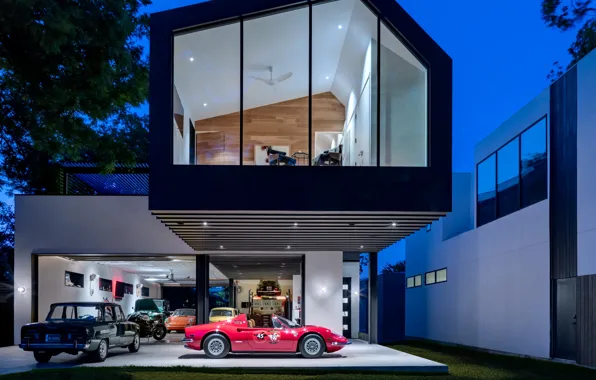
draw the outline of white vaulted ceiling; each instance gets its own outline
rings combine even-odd
[[[302,8],[244,22],[244,77],[244,108],[248,109],[308,96],[308,64],[309,52],[308,29],[308,8]],[[175,38],[174,61],[174,82],[185,107],[189,107],[193,118],[197,120],[238,112],[240,105],[239,89],[240,85],[240,25],[236,23],[174,37]],[[313,38],[324,42],[313,44],[313,94],[331,91],[356,0],[345,0],[317,6],[313,12]],[[273,66],[273,78],[292,71],[292,78],[272,87],[250,77],[269,78],[269,73],[264,70],[255,70],[256,66]]]

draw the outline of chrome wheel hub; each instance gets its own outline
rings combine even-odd
[[[140,343],[140,340],[138,335],[135,335],[134,341],[134,345],[135,349],[139,347]]]
[[[220,339],[214,339],[209,342],[208,347],[209,351],[214,355],[218,355],[224,352],[224,342]]]
[[[318,339],[314,338],[310,338],[308,339],[307,339],[304,346],[306,351],[309,355],[315,355],[320,351],[321,347],[321,345]]]
[[[103,340],[100,344],[99,349],[99,354],[101,358],[104,358],[107,354],[107,343],[104,341]]]

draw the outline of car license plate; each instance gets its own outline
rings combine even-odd
[[[46,337],[46,342],[51,343],[60,343],[61,339],[61,335],[59,334],[47,334]]]

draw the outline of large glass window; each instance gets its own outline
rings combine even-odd
[[[174,164],[221,165],[240,165],[240,159],[240,39],[240,23],[235,23],[175,36],[174,41]],[[195,158],[191,157],[191,143],[194,136]],[[180,112],[187,117],[177,116]]]
[[[528,206],[547,198],[547,188],[548,184],[547,179],[547,167],[546,124],[546,118],[544,118],[526,131],[521,136],[521,199],[522,207]]]
[[[546,118],[543,118],[497,151],[478,165],[477,170],[477,227],[509,214],[548,198],[547,159],[547,142],[546,135],[547,131]],[[497,191],[495,198],[495,182]]]
[[[244,78],[243,165],[308,165],[309,92],[309,10],[307,6],[299,9],[244,21]]]
[[[312,82],[313,87],[312,112],[313,165],[376,166],[376,95],[376,71],[377,33],[377,18],[360,0],[341,0],[313,6],[312,28],[313,38],[312,54],[313,58],[312,67],[313,71]]]
[[[519,207],[519,139],[515,138],[497,152],[497,167],[498,211],[498,216],[501,217],[517,211]]]
[[[477,174],[477,225],[480,226],[490,222],[496,219],[496,155],[494,154],[478,165]]]
[[[427,69],[421,63],[383,23],[381,29],[381,34],[380,111],[381,118],[380,129],[380,166],[427,167]]]
[[[174,36],[173,137],[173,163],[181,165],[338,166],[378,166],[423,167],[428,165],[427,68],[397,37],[388,25],[380,24],[377,15],[360,0],[337,0],[304,5],[278,12],[251,16],[240,21],[182,33]]]

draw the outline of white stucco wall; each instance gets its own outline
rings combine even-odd
[[[435,223],[431,232],[419,231],[406,240],[407,276],[422,274],[432,270],[447,268],[447,283],[406,289],[406,335],[488,349],[548,358],[550,345],[549,244],[548,201],[543,201],[534,205],[488,224],[445,241],[441,240],[442,222]]]
[[[41,256],[39,260],[38,309],[38,316],[42,319],[46,316],[52,303],[78,301],[78,302],[103,301],[105,296],[109,301],[119,303],[126,315],[132,312],[136,300],[143,297],[137,294],[137,285],[140,284],[145,287],[149,288],[149,297],[156,298],[161,297],[161,289],[159,284],[143,281],[141,277],[109,266],[91,262],[73,261],[56,256],[46,257]],[[126,295],[120,300],[114,298],[113,293],[99,290],[99,277],[109,280],[113,280],[113,289],[116,281],[124,282],[133,285],[133,295]],[[65,271],[83,274],[85,279],[83,288],[65,286]],[[97,275],[92,286],[94,294],[90,294],[91,285],[89,278],[92,273]]]
[[[16,195],[15,200],[15,261],[14,280],[15,288],[23,286],[31,290],[31,254],[196,254],[193,250],[153,216],[148,210],[148,197],[142,196],[34,196]],[[27,290],[24,294],[16,293],[14,302],[15,342],[20,340],[19,332],[22,325],[31,322],[31,292]]]
[[[359,262],[343,262],[343,277],[351,277],[351,308],[350,312],[351,318],[351,338],[355,339],[358,338],[359,324],[359,303],[360,299],[359,288],[359,278],[360,274],[359,272],[360,266]]]
[[[343,252],[338,251],[336,252],[308,252],[305,256],[305,274],[306,278],[304,291],[305,305],[305,322],[309,325],[318,325],[326,327],[339,334],[342,334],[342,286],[343,280],[342,276]]]
[[[577,132],[577,198],[578,262],[578,276],[596,274],[596,216],[596,177],[595,173],[596,155],[596,50],[578,63],[577,69],[578,79],[578,109]]]

